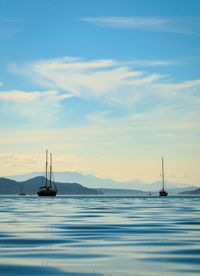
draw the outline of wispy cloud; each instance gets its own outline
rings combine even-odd
[[[127,61],[127,65],[131,65],[135,67],[153,67],[170,66],[181,65],[182,63],[181,61],[175,60],[133,60],[128,62]]]
[[[31,63],[27,63],[19,65],[13,64],[8,69],[14,73],[19,74],[27,78],[35,84],[50,90],[55,89],[53,90],[61,91],[65,95],[87,99],[94,98],[105,101],[110,104],[131,105],[137,100],[144,101],[151,97],[151,101],[156,98],[174,98],[176,96],[182,97],[183,95],[182,91],[187,91],[190,95],[195,91],[197,92],[199,88],[200,82],[199,80],[194,80],[178,82],[171,81],[170,75],[165,75],[145,70],[147,66],[162,64],[166,65],[167,61],[146,60],[142,61],[142,60],[120,62],[115,60],[86,60],[78,58],[66,57],[62,58],[38,61]],[[137,69],[137,64],[139,64],[140,70]]]
[[[200,17],[180,17],[176,18],[170,17],[162,17],[158,16],[152,17],[114,17],[92,17],[80,18],[81,21],[96,25],[105,27],[122,28],[126,28],[142,30],[153,31],[165,32],[174,33],[195,35],[199,35],[200,33],[199,31]]]
[[[30,79],[34,83],[49,89],[53,89],[60,90],[69,95],[85,99],[95,98],[115,105],[128,103],[131,104],[139,99],[142,94],[142,87],[161,81],[167,77],[156,73],[150,73],[139,70],[134,70],[130,63],[126,62],[120,62],[113,60],[86,60],[75,58],[74,59],[65,57],[63,58],[41,61],[20,65],[12,65],[9,69],[13,72],[20,74]],[[157,61],[150,61],[151,65]]]
[[[58,93],[58,91],[30,91],[12,90],[7,91],[0,91],[1,112],[0,110],[1,116],[6,117],[10,114],[20,115],[30,120],[39,124],[51,124],[55,122],[57,118],[57,114],[62,107],[60,103],[62,100],[67,99],[72,96],[66,94]]]
[[[133,133],[140,133],[140,139],[144,140],[144,136],[150,140],[162,139],[155,134],[158,134],[165,138],[166,143],[177,137],[183,139],[182,132],[189,131],[191,135],[195,137],[192,133],[199,131],[198,120],[200,113],[199,109],[200,101],[199,91],[200,87],[200,80],[186,80],[179,82],[172,81],[171,76],[149,71],[141,66],[139,71],[133,61],[127,62],[120,62],[116,60],[87,60],[80,58],[64,57],[55,59],[37,61],[32,63],[18,64],[12,65],[9,69],[14,73],[20,74],[31,81],[36,85],[40,87],[40,91],[33,91],[29,94],[25,91],[12,91],[1,94],[0,98],[5,101],[15,102],[15,109],[17,104],[18,112],[25,116],[42,117],[54,123],[56,117],[59,121],[59,112],[63,109],[69,108],[69,105],[64,105],[62,100],[72,97],[81,100],[83,105],[87,102],[96,104],[97,102],[102,107],[95,112],[88,109],[84,114],[79,114],[86,124],[94,126],[98,126],[98,128],[92,128],[90,133],[96,133],[102,137],[102,133],[107,132],[105,142],[117,134],[120,138],[119,129],[122,130],[121,138],[133,141]],[[135,61],[135,64],[147,65],[152,64],[156,64],[156,61]],[[70,126],[69,119],[65,118],[64,126]],[[23,109],[22,102],[26,103]],[[162,64],[162,60],[157,62]],[[42,91],[41,87],[47,91]]]
[[[25,103],[32,102],[40,100],[46,99],[54,101],[59,100],[66,99],[70,97],[70,95],[64,95],[60,94],[56,91],[28,91],[14,90],[10,90],[8,91],[0,91],[0,101],[8,101],[20,103]]]

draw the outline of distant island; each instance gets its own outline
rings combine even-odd
[[[36,195],[37,193],[38,187],[39,187],[45,183],[45,177],[39,176],[21,182],[5,178],[0,178],[0,194],[8,195],[11,194],[11,195],[20,194],[21,188],[23,185],[23,193],[31,195]],[[104,194],[96,189],[87,188],[77,183],[63,183],[55,182],[58,189],[60,195],[100,195]]]

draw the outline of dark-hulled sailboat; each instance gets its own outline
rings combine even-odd
[[[164,171],[164,160],[162,156],[162,175],[161,173],[162,177],[162,190],[159,191],[159,196],[167,196],[168,194],[169,193],[165,190],[164,183],[165,185]]]
[[[53,188],[52,177],[52,155],[50,152],[50,177],[48,181],[48,150],[46,150],[46,173],[45,182],[45,186],[40,187],[39,191],[37,192],[38,196],[56,196],[57,192],[57,188],[56,187],[54,182],[54,186]]]

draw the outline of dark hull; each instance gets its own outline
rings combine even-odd
[[[169,193],[164,190],[160,190],[162,191],[159,191],[159,196],[167,196],[168,194]]]
[[[58,191],[51,189],[53,190],[47,189],[41,189],[43,190],[39,190],[37,194],[39,195],[37,196],[56,196],[57,192]]]

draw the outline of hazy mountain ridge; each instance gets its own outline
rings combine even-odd
[[[200,195],[200,188],[196,188],[198,189],[185,191],[178,193],[181,195]]]
[[[92,185],[90,183],[87,185],[86,180],[88,179],[82,179],[85,185],[80,184],[75,181],[66,181],[68,182],[60,181],[55,182],[58,189],[60,195],[90,195],[127,196],[143,196],[150,195],[157,196],[160,188],[158,186],[155,190],[151,190],[145,191],[134,188],[132,189],[122,188],[123,184],[120,182],[115,182],[109,179],[104,179],[98,178],[94,176],[90,176],[86,175],[87,178],[88,176],[93,182],[96,178],[98,180],[96,185],[100,185],[100,184],[105,187],[106,184],[115,184],[115,188],[101,188],[98,186],[98,188],[84,187]],[[40,186],[43,186],[45,183],[45,176],[37,176],[20,182],[12,179],[4,178],[0,178],[0,194],[18,194],[21,192],[28,194],[36,194]],[[194,186],[186,186],[188,187],[183,187],[168,189],[169,195],[176,195],[180,194],[185,195],[189,194],[191,191],[191,195],[196,193],[192,191],[200,190],[200,188],[198,189]],[[70,180],[75,180],[75,177],[78,175],[80,181],[82,174],[78,173],[64,173],[66,178],[66,174],[73,176]],[[13,178],[22,179],[39,173],[34,173],[25,175],[13,177]],[[59,174],[63,175],[63,173],[56,173],[56,178]],[[139,180],[139,184],[140,183],[146,184]],[[160,182],[155,182],[159,184],[160,187]],[[86,177],[83,174],[83,178]]]
[[[143,191],[137,190],[120,189],[109,189],[101,188],[97,190],[101,191],[104,195],[111,196],[144,196],[148,195],[148,193]]]
[[[78,172],[54,172],[54,176],[56,181],[60,182],[75,183],[79,183],[84,186],[89,188],[102,189],[115,189],[138,190],[147,192],[152,191],[157,192],[161,187],[161,180],[150,183],[146,183],[138,179],[122,182],[115,181],[111,179],[107,178],[102,178],[87,174],[83,174]],[[199,187],[192,185],[180,183],[174,183],[166,180],[166,188],[170,193],[175,194],[185,191],[193,190]],[[7,178],[18,181],[23,181],[37,176],[44,175],[44,173],[38,172],[33,172],[33,173],[21,175],[11,176]]]

